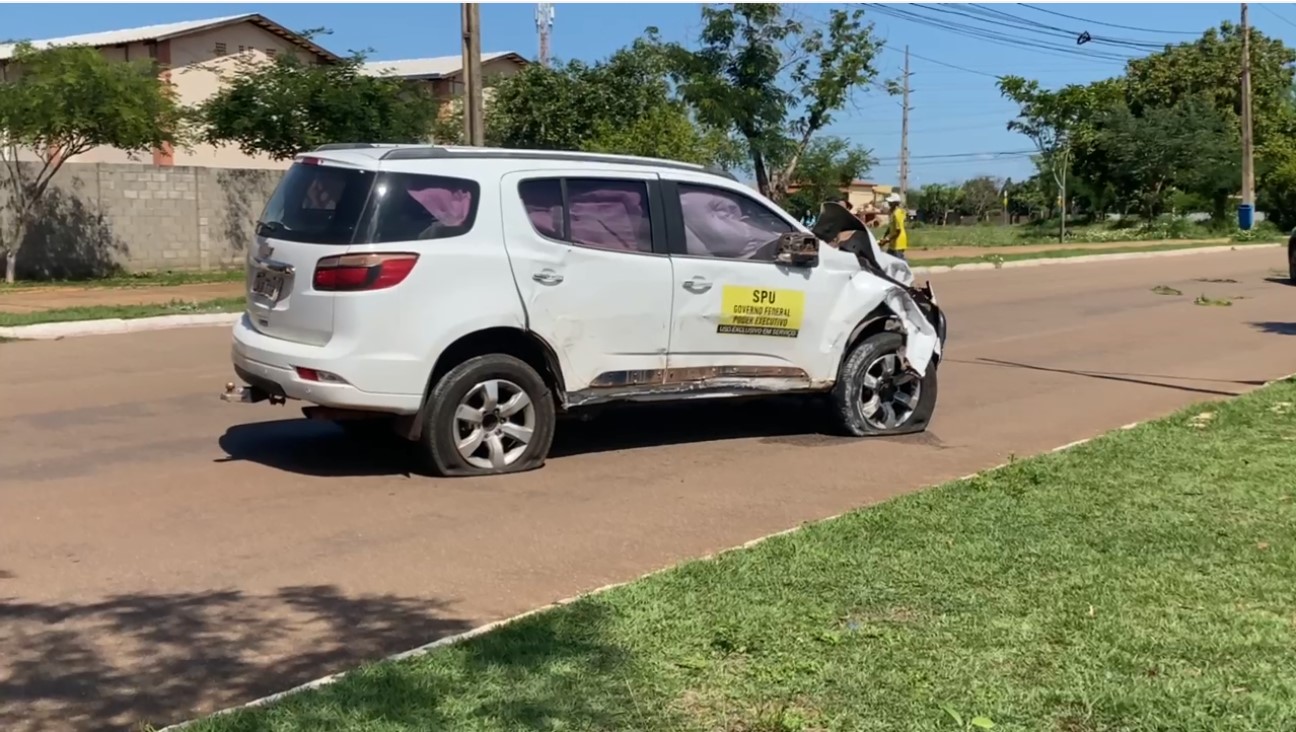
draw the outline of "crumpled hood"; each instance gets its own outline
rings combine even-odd
[[[882,300],[898,317],[906,334],[905,358],[919,375],[925,375],[928,365],[941,351],[940,339],[935,328],[918,306],[906,288],[913,287],[913,274],[906,261],[883,252],[867,226],[844,206],[834,202],[826,202],[821,205],[819,215],[810,231],[822,241],[855,254],[863,271],[870,274],[873,281],[886,287]],[[876,276],[878,272],[883,273],[882,279]],[[870,271],[875,265],[877,272]]]

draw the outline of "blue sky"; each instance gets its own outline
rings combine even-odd
[[[992,74],[1016,74],[1039,79],[1049,86],[1094,80],[1118,73],[1123,65],[1098,54],[1132,54],[1126,47],[1104,50],[1094,42],[1082,48],[1063,38],[1050,41],[1045,49],[991,42],[869,10],[877,35],[887,42],[878,64],[884,78],[899,76],[905,44],[921,58],[912,58],[911,185],[959,180],[979,174],[1020,177],[1030,174],[1030,163],[1022,156],[988,159],[970,154],[1022,151],[1030,147],[1029,141],[1004,129],[1014,105],[999,98]],[[334,32],[320,43],[336,51],[371,48],[375,60],[456,54],[459,49],[458,4],[176,4],[10,4],[3,33],[8,38],[34,39],[257,11],[292,29],[327,27]],[[1071,32],[1157,43],[1190,40],[1194,34],[1225,19],[1237,21],[1238,4],[1108,4],[1040,4],[1035,6],[1084,19],[1073,20],[1012,3],[992,6],[997,10]],[[552,46],[555,57],[597,60],[639,37],[647,26],[657,26],[669,40],[692,41],[700,27],[698,4],[557,4]],[[870,177],[883,182],[895,182],[902,116],[898,100],[873,90],[859,93],[830,130],[873,150],[880,162]],[[534,59],[537,47],[533,3],[496,3],[482,6],[483,48],[487,51],[514,50]],[[1296,46],[1296,4],[1252,4],[1252,23],[1263,32]],[[967,28],[986,25],[927,6],[891,5],[894,12],[946,18]],[[794,12],[810,17],[822,16],[824,5],[790,5]],[[1041,38],[1019,31],[1020,23],[1011,20],[998,31],[1016,37]],[[1142,30],[1114,29],[1098,23],[1128,26]]]

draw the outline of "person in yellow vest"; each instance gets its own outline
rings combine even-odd
[[[880,245],[885,252],[905,260],[907,248],[906,212],[901,203],[901,197],[897,194],[892,192],[886,199],[889,209],[889,225]]]

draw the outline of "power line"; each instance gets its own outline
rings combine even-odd
[[[971,74],[984,76],[996,79],[1002,78],[1002,75],[981,71],[934,59],[910,52],[911,57],[941,66]]]
[[[1048,38],[1080,42],[1080,38],[1089,34],[1039,22],[987,6],[973,3],[966,7],[945,8],[940,6],[932,7],[936,11],[963,17],[998,27],[1008,22],[1014,29],[1036,33]],[[1157,42],[1101,36],[1089,36],[1084,42],[1148,52],[1160,50],[1165,44]]]
[[[1063,58],[1082,58],[1094,61],[1103,61],[1125,63],[1135,57],[1102,50],[1088,50],[1060,46],[1055,42],[1048,42],[1038,39],[1032,39],[956,22],[937,16],[925,15],[893,6],[875,3],[865,3],[878,14],[949,32],[993,44]]]
[[[949,62],[922,56],[911,52],[911,56],[943,66],[955,71],[986,76],[997,79],[1002,77],[1002,75],[982,70],[969,68]],[[1084,70],[1084,67],[1073,63],[1060,67],[1032,67],[1033,75],[1055,73],[1063,73],[1074,74],[1078,71]],[[890,46],[884,46],[881,51],[901,53],[897,49]],[[942,75],[943,72],[934,70],[926,73],[930,75]]]
[[[1019,5],[1039,12],[1053,15],[1094,25],[1154,34],[1184,35],[1195,36],[1201,35],[1200,31],[1160,30],[1143,28],[1118,24],[1107,23],[1100,21],[1096,21],[1051,10],[1027,3],[1016,3]]]
[[[1264,10],[1286,24],[1296,27],[1296,23],[1289,19],[1279,14],[1275,11],[1271,9],[1266,5],[1257,2],[1257,6]]]
[[[936,154],[910,156],[910,160],[933,160],[956,159],[981,159],[987,161],[1003,157],[1017,157],[1034,155],[1038,154],[1038,150],[1029,150],[1000,151]],[[888,157],[878,158],[878,162],[896,162],[900,158]]]

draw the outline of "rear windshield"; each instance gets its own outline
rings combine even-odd
[[[477,210],[479,187],[474,181],[446,177],[369,171],[323,165],[295,163],[287,171],[267,205],[257,227],[259,235],[290,241],[335,245],[442,239],[465,234],[471,230]]]

